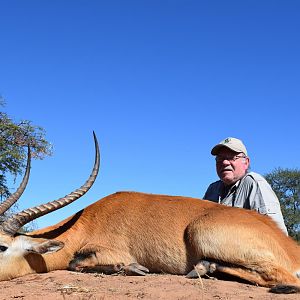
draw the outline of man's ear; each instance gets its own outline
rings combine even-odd
[[[251,165],[250,164],[250,159],[247,155],[245,158],[243,158],[245,164]]]
[[[64,243],[56,240],[45,240],[45,241],[31,245],[31,247],[26,249],[28,252],[42,254],[50,253],[58,251],[64,247]]]

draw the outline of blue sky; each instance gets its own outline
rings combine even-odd
[[[214,160],[210,153],[212,146],[229,135],[242,139],[248,148],[252,170],[264,174],[278,168],[299,168],[300,56],[300,1],[218,1],[164,0],[92,1],[67,0],[61,1],[12,0],[0,2],[1,13],[0,24],[0,93],[7,103],[4,111],[16,120],[27,119],[47,130],[47,139],[54,145],[54,155],[42,161],[33,161],[30,182],[19,203],[19,209],[31,207],[63,196],[81,185],[89,175],[94,159],[92,131],[96,131],[101,147],[101,167],[99,177],[89,193],[69,206],[37,220],[38,227],[53,224],[95,201],[111,193],[122,190],[189,196],[201,198],[209,184],[217,179]]]

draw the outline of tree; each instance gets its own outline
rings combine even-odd
[[[45,132],[42,127],[33,125],[29,120],[23,120],[16,122],[9,117],[6,113],[0,111],[0,202],[10,195],[10,188],[7,182],[7,176],[11,174],[15,180],[17,175],[22,173],[26,164],[27,154],[27,145],[30,146],[33,158],[43,159],[46,156],[52,154],[52,146],[45,138]],[[5,107],[5,101],[0,96],[0,107]]]
[[[300,241],[300,170],[296,169],[287,169],[277,168],[272,172],[265,175],[266,180],[269,182],[272,188],[276,194],[280,202],[283,215],[287,228],[289,235],[298,241]]]

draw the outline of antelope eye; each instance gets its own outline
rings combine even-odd
[[[7,250],[8,248],[8,247],[1,245],[0,246],[0,252],[3,252]]]

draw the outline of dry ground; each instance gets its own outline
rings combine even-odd
[[[248,284],[231,281],[216,280],[204,278],[202,279],[187,279],[183,276],[167,275],[148,275],[144,277],[134,276],[115,276],[77,273],[66,271],[55,271],[50,273],[29,275],[9,281],[0,282],[0,299],[24,299],[28,300],[47,299],[59,300],[70,299],[74,300],[115,299],[164,299],[168,300],[181,299],[185,299],[238,300],[248,299],[269,300],[290,299],[288,300],[300,299],[300,295],[278,295],[269,293],[267,288],[258,287]]]

